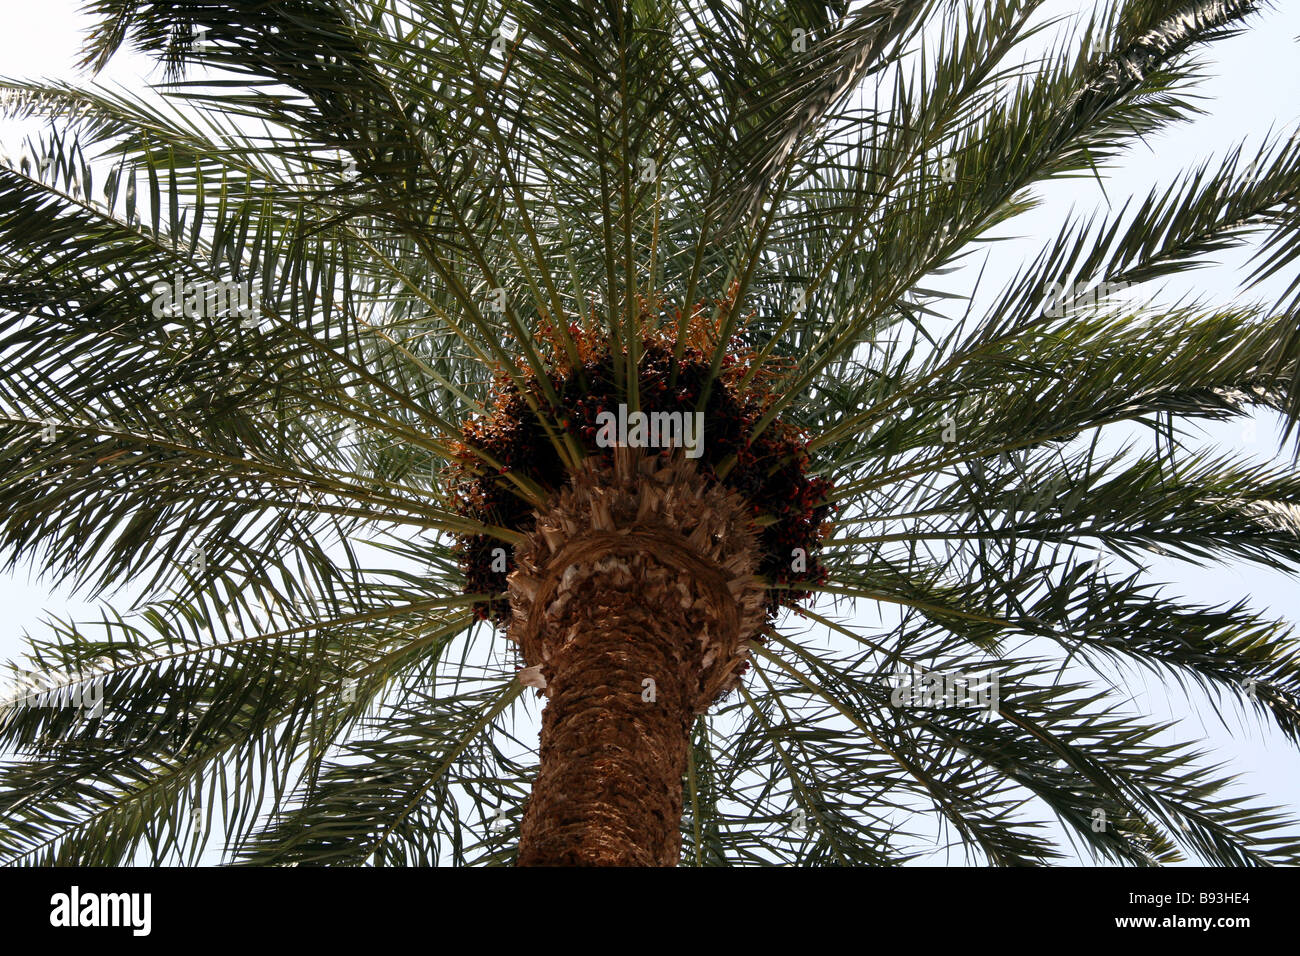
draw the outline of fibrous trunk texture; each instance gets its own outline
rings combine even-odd
[[[677,865],[681,847],[682,781],[692,720],[739,680],[748,641],[762,624],[763,582],[754,576],[756,540],[746,503],[732,492],[707,484],[690,459],[647,456],[620,447],[610,468],[587,464],[538,516],[535,531],[516,551],[516,569],[509,578],[512,617],[509,636],[519,644],[527,666],[521,677],[547,694],[541,737],[541,766],[521,827],[518,865]]]

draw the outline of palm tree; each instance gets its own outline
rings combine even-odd
[[[1071,841],[1097,860],[1143,865],[1191,857],[1226,866],[1298,862],[1300,844],[1285,817],[1233,792],[1197,750],[1129,706],[1112,668],[1147,669],[1219,714],[1227,700],[1300,740],[1300,657],[1288,626],[1246,606],[1202,606],[1164,595],[1143,553],[1295,571],[1300,561],[1300,479],[1290,470],[1190,446],[1183,425],[1280,412],[1288,438],[1300,408],[1296,303],[1160,305],[1135,298],[1225,249],[1259,240],[1257,283],[1295,269],[1300,146],[1280,138],[1185,172],[1121,210],[1068,221],[984,304],[968,257],[1052,179],[1099,176],[1141,138],[1193,117],[1198,50],[1238,31],[1263,4],[1246,0],[1125,0],[1066,33],[1036,60],[1021,56],[1045,29],[1042,0],[818,2],[439,0],[93,0],[87,67],[130,45],[166,65],[150,97],[87,83],[3,82],[9,117],[50,121],[0,173],[0,536],[11,566],[29,565],[91,596],[139,596],[89,623],[55,620],[30,646],[0,723],[0,858],[21,864],[197,860],[218,833],[230,861],[260,864],[900,864],[949,826],[974,859],[996,865],[1051,863]],[[542,697],[540,747],[524,722]],[[879,627],[844,610],[880,606]]]

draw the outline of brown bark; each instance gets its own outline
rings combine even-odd
[[[681,651],[692,639],[681,614],[658,617],[649,596],[622,567],[592,576],[559,627],[574,629],[574,636],[552,658],[547,669],[549,699],[543,717],[540,772],[522,824],[519,865],[674,865],[680,854],[681,777],[685,769],[686,743],[692,711],[690,688],[699,662]],[[663,600],[665,588],[658,587],[654,599]]]
[[[620,448],[614,469],[584,468],[538,517],[537,530],[516,553],[517,569],[509,578],[513,610],[510,637],[519,643],[533,680],[549,697],[543,716],[540,769],[521,827],[519,865],[675,865],[679,859],[682,782],[692,719],[737,682],[749,639],[762,621],[762,582],[752,576],[755,537],[742,501],[722,488],[708,488],[690,461],[642,458]]]

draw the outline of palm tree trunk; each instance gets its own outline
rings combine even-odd
[[[680,855],[680,818],[689,726],[694,716],[691,685],[698,682],[699,665],[690,652],[695,635],[683,632],[682,615],[657,616],[656,608],[677,595],[640,593],[613,583],[611,573],[593,579],[566,624],[576,635],[551,659],[547,679],[548,702],[543,717],[540,770],[521,828],[518,865],[675,865]]]
[[[747,656],[745,644],[763,622],[763,582],[752,575],[756,541],[744,503],[732,493],[706,483],[688,459],[637,458],[620,448],[610,468],[589,464],[537,516],[535,532],[516,551],[516,569],[509,578],[512,613],[510,637],[518,643],[528,666],[524,679],[545,691],[540,768],[521,828],[518,865],[677,865],[681,847],[682,781],[692,720],[738,681]]]

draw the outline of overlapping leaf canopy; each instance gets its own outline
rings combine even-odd
[[[1,716],[0,858],[16,863],[197,859],[210,846],[235,862],[323,864],[508,863],[536,757],[511,650],[472,618],[449,543],[455,533],[517,534],[459,517],[439,480],[462,422],[482,412],[493,376],[542,368],[541,330],[594,321],[627,356],[620,380],[634,406],[644,298],[660,294],[686,318],[697,301],[717,302],[714,370],[734,344],[784,362],[770,416],[804,425],[841,508],[822,600],[769,635],[742,690],[697,726],[686,785],[686,863],[899,864],[941,836],[991,864],[1058,860],[1063,833],[1096,858],[1142,865],[1190,856],[1221,864],[1297,862],[1295,826],[1224,786],[1221,772],[1130,708],[1107,668],[1139,665],[1216,709],[1231,698],[1300,740],[1300,659],[1288,627],[1242,605],[1207,609],[1168,599],[1140,568],[1143,550],[1294,571],[1300,561],[1300,476],[1182,446],[1177,423],[1300,410],[1297,309],[1300,146],[1277,136],[1259,154],[1190,168],[1108,215],[1070,220],[979,310],[936,288],[1001,225],[1034,207],[1037,183],[1098,175],[1143,137],[1193,118],[1198,53],[1246,24],[1261,2],[1132,0],[1060,34],[1041,59],[1017,58],[1048,27],[1043,0],[833,2],[288,0],[281,2],[94,0],[88,67],[129,45],[166,64],[154,97],[80,84],[3,81],[8,116],[50,120],[24,154],[0,163],[0,537],[11,566],[34,565],[90,593],[144,593],[139,612],[52,626],[24,667],[103,688],[104,712],[12,705]],[[1251,281],[1292,280],[1281,302],[1102,308],[1054,290],[1161,281],[1248,241],[1262,249]],[[1001,674],[998,712],[895,706],[887,673],[907,667]],[[157,310],[158,285],[258,284],[256,311]],[[1107,438],[1136,422],[1166,439],[1152,452]],[[835,600],[897,608],[891,622],[873,629]]]

